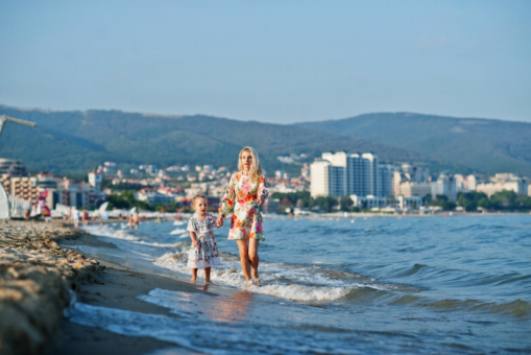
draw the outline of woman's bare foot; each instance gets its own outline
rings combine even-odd
[[[191,283],[195,284],[196,282],[196,277],[192,276],[192,277],[190,281]]]
[[[252,280],[252,284],[256,286],[260,286],[261,285],[260,283],[260,279],[258,278],[253,278]]]
[[[244,287],[247,288],[252,286],[253,284],[252,280],[250,279],[244,279]]]

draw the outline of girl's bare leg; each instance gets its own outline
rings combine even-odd
[[[192,275],[191,282],[195,284],[197,279],[197,273],[198,269],[196,268],[192,268]]]
[[[208,267],[206,268],[205,269],[205,284],[209,284],[210,282],[211,269],[212,268]]]
[[[240,259],[241,266],[244,278],[246,281],[250,280],[249,269],[248,247],[248,241],[246,240],[236,240],[239,249]]]
[[[258,271],[259,261],[258,250],[259,244],[259,240],[258,240],[254,238],[249,239],[248,255],[251,266],[251,275],[253,279],[258,279],[259,277]]]

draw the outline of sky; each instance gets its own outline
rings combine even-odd
[[[285,123],[343,118],[365,113],[406,111],[463,117],[481,117],[531,122],[531,1],[448,0],[444,1],[334,1],[276,0],[208,1],[148,0],[34,1],[1,0],[0,8],[0,104],[19,107],[59,110],[111,109],[166,114],[206,114],[244,120]]]

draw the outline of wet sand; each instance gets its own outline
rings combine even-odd
[[[105,271],[99,275],[96,282],[83,283],[76,293],[78,301],[93,305],[124,309],[139,312],[165,315],[169,313],[167,309],[139,300],[137,296],[148,293],[151,289],[160,288],[171,290],[193,292],[200,292],[194,286],[168,278],[155,275],[138,273],[107,262],[101,262],[105,267]],[[56,338],[46,354],[57,354],[61,355],[74,354],[110,354],[118,352],[124,354],[143,354],[162,349],[177,349],[175,344],[162,341],[147,337],[130,337],[95,328],[75,324],[64,318],[61,324],[60,329]],[[178,353],[190,353],[185,349],[180,349]]]

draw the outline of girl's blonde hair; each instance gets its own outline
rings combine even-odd
[[[243,167],[241,159],[243,153],[245,152],[249,152],[253,158],[250,170],[251,170],[251,176],[256,177],[261,176],[262,172],[258,155],[255,150],[251,147],[249,146],[244,146],[240,151],[238,157],[238,170],[241,172],[243,169]]]
[[[202,194],[196,194],[192,199],[192,209],[194,209],[195,211],[196,205],[197,200],[202,199],[204,199],[208,204],[208,200],[206,196]]]

